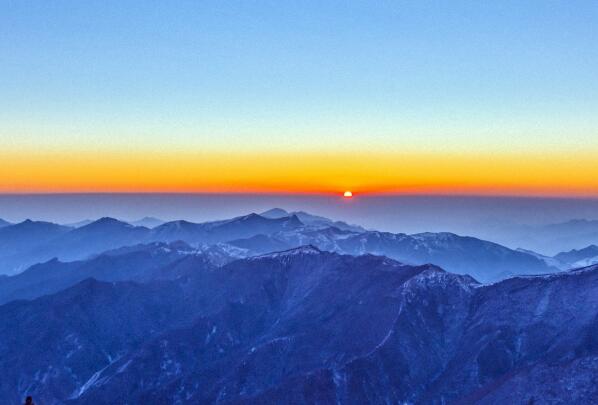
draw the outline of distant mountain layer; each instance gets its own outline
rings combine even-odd
[[[545,262],[547,265],[564,270],[590,266],[598,263],[598,246],[594,245],[589,246],[581,249],[575,249],[565,252],[559,253],[552,257],[539,254],[528,250],[518,249],[518,251],[530,254]]]
[[[57,258],[61,261],[83,260],[104,251],[126,246],[151,243],[183,241],[207,253],[215,264],[223,264],[235,259],[311,244],[323,250],[346,254],[359,255],[367,253],[387,256],[408,264],[419,264],[432,263],[459,274],[468,274],[483,282],[494,281],[517,274],[537,274],[554,272],[558,269],[545,260],[529,252],[515,251],[500,245],[474,238],[447,233],[426,233],[411,235],[362,230],[356,231],[352,225],[336,226],[338,222],[304,213],[293,213],[288,216],[277,217],[287,211],[276,210],[267,214],[273,218],[252,214],[227,220],[197,224],[185,221],[167,222],[152,229],[133,225],[110,218],[104,218],[75,229],[47,223],[35,222],[22,223],[0,229],[0,272],[9,273],[25,270],[28,266]],[[22,228],[20,238],[14,238],[14,231]],[[9,236],[4,240],[3,232]]]
[[[25,221],[21,223],[0,228],[0,274],[12,274],[21,271],[34,264],[57,258],[63,261],[81,260],[110,249],[150,242],[171,242],[181,240],[194,244],[212,244],[238,238],[244,238],[263,233],[270,234],[278,231],[294,229],[303,225],[295,216],[278,219],[268,219],[255,214],[245,216],[223,221],[198,224],[182,221],[169,222],[152,229],[140,226],[136,226],[111,218],[103,218],[78,228],[74,228],[43,222]]]
[[[598,246],[595,245],[591,245],[585,248],[577,250],[575,249],[567,252],[563,252],[558,254],[554,256],[555,259],[567,266],[571,268],[587,266],[592,265],[598,263]]]
[[[132,221],[124,221],[134,226],[141,226],[151,228],[158,226],[166,222],[165,221],[152,217],[145,217],[138,220]],[[77,222],[64,225],[69,227],[78,228],[87,225],[95,221],[91,220],[84,220]]]
[[[32,395],[40,403],[93,404],[191,403],[264,404],[291,403],[354,404],[403,403],[594,403],[598,395],[595,378],[598,373],[598,266],[546,276],[518,277],[483,286],[470,277],[451,274],[433,265],[409,266],[384,257],[340,255],[305,246],[292,250],[234,261],[219,269],[192,265],[181,277],[144,282],[102,282],[88,279],[58,293],[29,301],[13,301],[0,307],[0,396],[6,404],[20,404],[25,395]]]
[[[144,218],[134,221],[129,221],[130,224],[136,226],[143,226],[149,228],[153,228],[157,226],[161,225],[165,223],[165,221],[152,217],[144,217]]]
[[[571,246],[573,248],[590,244],[598,240],[598,220],[575,219],[567,222],[542,226],[539,230],[540,235],[548,239],[553,244],[557,246],[561,249]]]
[[[41,254],[36,250],[38,246],[43,246],[49,243],[72,230],[72,228],[47,222],[27,220],[17,224],[6,226],[0,228],[0,274],[15,273],[26,269],[28,266],[50,258]]]
[[[500,245],[470,237],[465,237],[449,233],[427,233],[411,235],[372,231],[356,232],[344,231],[332,227],[323,229],[302,228],[291,232],[284,231],[273,234],[267,237],[262,236],[230,241],[229,244],[239,248],[246,249],[245,256],[266,253],[273,250],[287,249],[307,244],[311,244],[321,249],[345,254],[358,255],[369,253],[386,256],[408,264],[418,264],[433,263],[457,274],[468,274],[483,282],[493,281],[519,274],[540,274],[553,272],[559,270],[531,254],[512,250]]]
[[[86,219],[87,220],[83,220],[76,222],[64,224],[62,225],[73,228],[77,228],[88,225],[94,221],[90,220]]]
[[[288,212],[279,208],[275,208],[262,213],[259,215],[269,218],[281,218],[293,215],[297,216],[301,222],[307,225],[323,227],[335,227],[342,230],[361,232],[366,231],[363,227],[356,225],[351,225],[341,221],[334,221],[328,218],[323,217],[310,214],[303,211]]]
[[[482,234],[482,237],[493,240],[508,246],[520,247],[538,252],[547,256],[552,256],[560,252],[578,248],[594,244],[598,244],[598,220],[575,219],[565,222],[553,224],[536,226],[522,225],[498,225]]]
[[[0,227],[4,227],[10,225],[11,225],[11,223],[0,218]]]

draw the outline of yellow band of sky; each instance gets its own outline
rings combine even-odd
[[[411,193],[499,195],[598,196],[598,161],[593,154],[576,153],[571,155],[495,154],[491,153],[469,154],[344,152],[340,154],[319,152],[287,153],[270,153],[158,152],[74,151],[70,152],[45,152],[35,153],[0,152],[0,193],[100,192],[197,192],[336,193],[349,189],[358,194],[377,193]]]

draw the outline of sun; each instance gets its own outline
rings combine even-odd
[[[353,197],[353,193],[350,191],[345,191],[343,195],[345,199],[346,198],[351,198]]]

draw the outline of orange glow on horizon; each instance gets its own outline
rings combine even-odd
[[[345,190],[362,195],[387,194],[492,195],[578,197],[598,197],[598,161],[592,153],[551,156],[537,155],[498,154],[460,155],[412,153],[406,154],[347,153],[335,155],[320,153],[289,154],[279,153],[264,154],[218,153],[146,153],[128,154],[120,152],[24,153],[0,152],[0,193],[153,192],[194,193],[249,193],[320,194],[337,195]]]

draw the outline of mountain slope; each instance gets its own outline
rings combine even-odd
[[[577,271],[560,273],[551,276],[523,278],[519,277],[477,289],[472,305],[473,310],[466,325],[466,329],[452,361],[435,383],[429,396],[449,400],[463,396],[464,392],[471,390],[475,395],[502,398],[501,403],[508,403],[515,393],[497,389],[498,384],[515,387],[522,375],[530,372],[534,373],[551,366],[564,367],[576,358],[585,363],[584,357],[598,355],[598,266]],[[577,394],[589,403],[594,394],[591,390],[573,393],[567,387],[568,381],[553,378],[550,387],[534,385],[533,381],[527,381],[525,391],[518,391],[519,399],[531,400],[535,392],[545,390],[560,391],[566,399]],[[581,382],[588,374],[571,377]],[[598,369],[594,368],[589,375],[597,376]]]
[[[356,257],[324,252],[309,246],[237,261],[217,270],[194,270],[181,279],[144,284],[85,282],[59,293],[29,302],[18,300],[0,307],[0,318],[9,320],[0,327],[0,396],[14,403],[25,394],[35,394],[41,402],[66,401],[73,404],[200,403],[403,403],[438,403],[490,397],[496,403],[526,402],[548,389],[545,371],[558,367],[579,373],[550,383],[552,395],[563,401],[591,402],[596,389],[587,383],[598,373],[594,359],[598,354],[598,266],[549,276],[519,277],[484,286],[469,277],[448,273],[435,266],[408,266],[384,257],[368,255]],[[581,389],[572,394],[565,385],[571,383]],[[44,349],[27,343],[44,339]]]
[[[513,250],[497,244],[470,237],[466,237],[448,233],[428,233],[411,235],[372,231],[358,233],[330,227],[321,229],[306,228],[290,232],[282,232],[260,238],[259,245],[255,239],[229,241],[231,245],[249,250],[249,254],[259,254],[264,252],[259,246],[292,248],[310,243],[320,249],[346,254],[359,255],[368,253],[386,256],[406,263],[415,264],[433,263],[449,271],[460,274],[468,274],[483,282],[495,281],[512,275],[523,274],[540,274],[553,272],[559,270],[528,253]]]
[[[519,278],[481,287],[471,279],[450,274],[431,266],[415,268],[372,256],[349,258],[320,253],[311,248],[279,255],[271,255],[227,265],[228,276],[244,274],[242,285],[261,279],[262,292],[255,296],[255,286],[240,290],[236,304],[213,316],[200,319],[190,327],[174,330],[154,340],[133,355],[121,359],[102,372],[103,382],[94,385],[74,403],[111,403],[126,391],[133,402],[157,398],[166,403],[181,401],[271,404],[282,402],[310,403],[318,398],[324,403],[438,403],[481,396],[491,396],[499,403],[508,403],[506,397],[522,403],[534,399],[529,393],[547,391],[546,382],[538,378],[516,397],[513,392],[497,389],[497,382],[519,375],[531,366],[539,369],[550,367],[548,362],[578,361],[584,365],[574,368],[583,373],[569,377],[585,390],[571,393],[567,390],[566,381],[550,381],[550,390],[561,400],[575,398],[585,404],[592,399],[596,389],[585,382],[598,372],[597,365],[588,360],[597,355],[596,335],[598,314],[598,268],[546,277]],[[151,388],[131,391],[129,383],[143,378],[153,381]],[[315,266],[314,259],[323,260],[332,260],[324,268]],[[583,316],[569,319],[572,308],[583,311]],[[191,359],[199,357],[203,359],[200,364]],[[513,297],[512,303],[504,297]]]
[[[525,249],[519,248],[516,251],[531,255],[546,263],[548,266],[562,270],[566,270],[572,268],[559,260],[553,257],[543,255],[533,251]]]
[[[164,282],[140,286],[133,283],[106,283],[93,280],[87,280],[58,294],[40,298],[33,301],[15,301],[0,307],[0,317],[3,321],[0,326],[0,367],[2,374],[0,381],[0,396],[5,404],[19,404],[27,394],[34,394],[36,402],[45,404],[60,403],[84,389],[86,382],[92,381],[97,370],[107,366],[123,355],[138,347],[142,342],[170,326],[179,324],[192,315],[187,311],[188,301],[178,285],[172,282]]]
[[[183,259],[191,258],[197,267],[208,267],[212,266],[203,255],[197,255],[197,251],[180,242],[171,244],[159,243],[140,245],[106,252],[89,260],[69,262],[61,262],[56,259],[43,263],[34,265],[25,271],[14,276],[0,279],[0,305],[15,299],[31,299],[54,293],[71,286],[85,279],[92,277],[101,281],[144,281],[175,278],[183,274],[181,268],[173,265]]]

